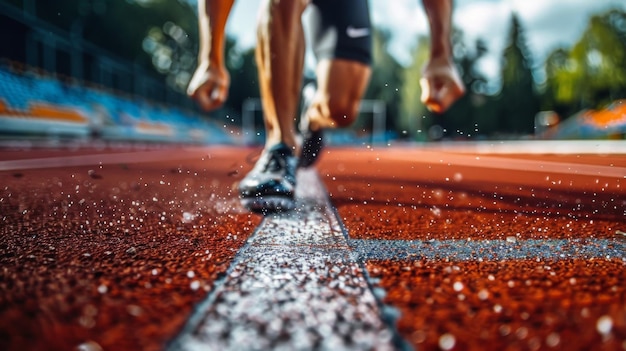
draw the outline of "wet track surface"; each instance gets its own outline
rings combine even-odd
[[[626,222],[626,159],[625,155],[499,155],[421,150],[363,150],[339,150],[326,154],[320,171],[356,250],[360,254],[373,281],[386,292],[384,302],[399,309],[398,330],[415,349],[532,350],[542,349],[585,350],[626,350],[626,267],[624,262]]]
[[[226,271],[233,257],[260,221],[260,216],[247,214],[234,199],[231,188],[245,153],[194,150],[150,151],[115,153],[116,157],[84,156],[95,153],[83,150],[66,152],[34,152],[12,153],[30,159],[48,156],[57,157],[18,165],[18,169],[0,172],[2,225],[0,244],[0,350],[71,350],[81,345],[87,350],[158,350],[182,328],[194,305],[202,300],[213,287],[213,281]],[[43,163],[51,168],[27,170]],[[79,161],[90,165],[66,167]],[[142,163],[149,154],[152,162]],[[170,160],[166,162],[155,162],[155,158]]]
[[[175,341],[188,335],[216,348],[284,349],[386,349],[394,336],[404,339],[393,346],[407,349],[626,350],[626,211],[626,151],[620,154],[577,154],[489,153],[452,149],[381,148],[332,149],[325,153],[317,171],[330,196],[330,203],[319,203],[319,195],[299,195],[299,201],[309,205],[294,213],[265,218],[242,210],[233,187],[250,166],[251,149],[214,147],[203,149],[115,150],[3,150],[0,154],[0,209],[3,222],[0,232],[0,350],[129,350],[186,349]],[[284,295],[281,303],[263,302],[261,291],[271,288]],[[252,338],[258,341],[253,345],[241,343]]]
[[[292,350],[359,350],[366,349],[393,350],[393,334],[381,318],[381,312],[358,261],[353,257],[342,229],[314,170],[299,171],[296,209],[291,212],[268,215],[246,247],[241,250],[223,284],[207,300],[206,305],[199,308],[183,333],[172,345],[171,350],[193,350],[202,349],[225,350]]]

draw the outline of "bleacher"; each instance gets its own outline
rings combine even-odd
[[[626,100],[615,100],[605,108],[597,110],[584,110],[543,132],[538,137],[542,139],[569,140],[574,139],[606,139],[621,140],[626,139]]]
[[[80,138],[99,138],[104,140],[202,144],[230,143],[235,142],[233,135],[215,123],[191,112],[168,106],[164,106],[145,100],[137,99],[100,88],[86,86],[73,81],[60,80],[53,76],[19,66],[0,64],[0,135],[4,137],[21,137],[26,136]]]

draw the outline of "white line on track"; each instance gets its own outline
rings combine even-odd
[[[546,161],[509,158],[502,156],[489,156],[470,154],[465,154],[443,153],[440,151],[422,151],[418,160],[412,155],[403,154],[402,152],[386,154],[384,158],[394,160],[434,164],[443,164],[451,166],[463,166],[476,167],[488,169],[497,169],[530,172],[542,172],[562,174],[568,174],[616,178],[626,178],[626,167],[593,165],[576,163]]]
[[[470,260],[503,260],[534,259],[553,260],[598,258],[605,259],[620,259],[626,263],[626,241],[620,238],[612,239],[602,239],[589,238],[585,239],[539,239],[517,240],[412,240],[350,240],[349,244],[361,260],[412,260],[429,259]]]
[[[169,350],[266,350],[271,349],[308,350],[312,349],[325,350],[394,350],[394,334],[381,318],[381,311],[358,262],[352,257],[350,248],[328,199],[327,193],[313,169],[298,172],[297,209],[292,212],[267,216],[245,247],[241,249],[223,281],[216,284],[216,288],[194,314],[183,332],[170,346]]]
[[[200,148],[187,148],[174,151],[170,149],[153,151],[124,152],[114,153],[98,153],[86,155],[66,156],[61,156],[29,159],[11,160],[0,161],[0,171],[5,171],[67,167],[128,163],[144,163],[191,159],[199,157]]]
[[[508,154],[506,155],[519,154],[552,155],[571,155],[576,154],[581,155],[585,154],[590,155],[612,155],[619,154],[626,155],[626,140],[502,140],[500,141],[471,141],[465,142],[461,141],[418,144],[420,148],[436,151],[441,151],[465,153],[478,154]]]

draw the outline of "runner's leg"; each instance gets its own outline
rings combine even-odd
[[[305,47],[301,16],[309,1],[303,0],[265,0],[261,6],[257,31],[258,40],[256,50],[256,56],[266,132],[266,149],[282,142],[296,151],[297,146],[295,140],[295,121],[302,78]]]
[[[367,87],[371,73],[370,63],[371,59],[371,27],[367,0],[344,0],[339,2],[331,0],[314,0],[312,4],[311,17],[308,23],[311,30],[312,45],[318,61],[316,69],[317,83],[317,90],[307,112],[311,130],[326,128],[346,127],[352,124],[358,115],[359,103]]]

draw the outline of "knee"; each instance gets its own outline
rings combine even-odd
[[[333,121],[336,126],[341,128],[350,126],[354,123],[358,115],[359,109],[359,101],[354,99],[348,98],[342,99],[331,99],[328,104],[327,109],[329,112],[329,116]]]

